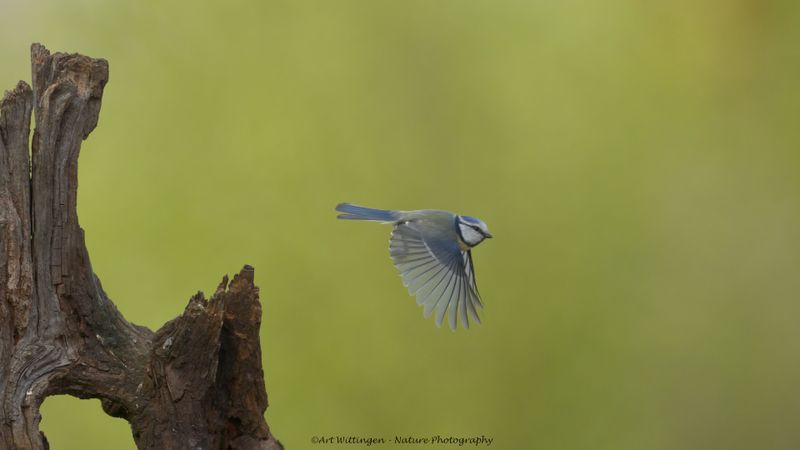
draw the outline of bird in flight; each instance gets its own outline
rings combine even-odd
[[[423,306],[425,319],[436,311],[436,324],[439,328],[448,312],[449,327],[455,332],[459,316],[463,328],[469,328],[469,318],[480,324],[477,308],[483,308],[476,284],[471,249],[492,236],[484,222],[474,217],[464,216],[441,210],[426,210],[404,211],[374,209],[341,202],[336,208],[339,219],[374,221],[393,225],[390,241],[390,255],[411,295],[416,295],[418,305]]]

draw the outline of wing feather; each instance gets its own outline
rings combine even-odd
[[[469,318],[480,324],[476,306],[482,307],[475,280],[474,271],[470,251],[461,251],[455,239],[413,222],[401,222],[394,227],[390,241],[390,255],[401,276],[403,283],[408,289],[410,294],[415,295],[417,304],[423,306],[423,315],[427,318],[436,310],[435,325],[440,326],[447,315],[449,328],[456,330],[459,320],[464,328],[469,328]]]
[[[447,269],[443,266],[437,264],[433,266],[433,268],[415,278],[408,286],[409,292],[417,296],[417,303],[421,304],[424,299],[423,289],[427,287],[435,287],[435,278]]]
[[[457,326],[458,316],[458,309],[461,302],[462,297],[464,293],[462,290],[463,284],[463,278],[454,275],[453,277],[456,282],[456,286],[454,292],[454,297],[450,301],[448,316],[451,330],[455,331]]]
[[[439,297],[435,294],[437,290],[448,277],[449,273],[449,269],[445,266],[440,266],[440,270],[417,292],[417,303],[424,306],[424,317],[428,318],[433,308],[433,302],[431,302]]]
[[[454,293],[456,285],[457,278],[451,274],[449,277],[447,290],[446,290],[444,295],[438,299],[436,307],[436,326],[440,327],[443,321]]]

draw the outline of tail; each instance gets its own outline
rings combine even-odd
[[[351,220],[362,220],[386,222],[392,222],[399,219],[400,214],[398,211],[374,209],[350,204],[348,203],[341,203],[336,206],[336,210],[344,214],[338,214],[337,218]]]

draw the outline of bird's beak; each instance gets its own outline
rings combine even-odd
[[[489,233],[486,233],[484,234],[485,238],[492,238],[493,236],[493,235]]]

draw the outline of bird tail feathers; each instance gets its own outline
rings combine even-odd
[[[348,203],[341,203],[336,207],[336,211],[343,213],[338,215],[336,218],[350,220],[361,220],[387,222],[391,222],[397,220],[399,217],[399,212],[390,210],[383,210],[364,207],[355,205]]]

